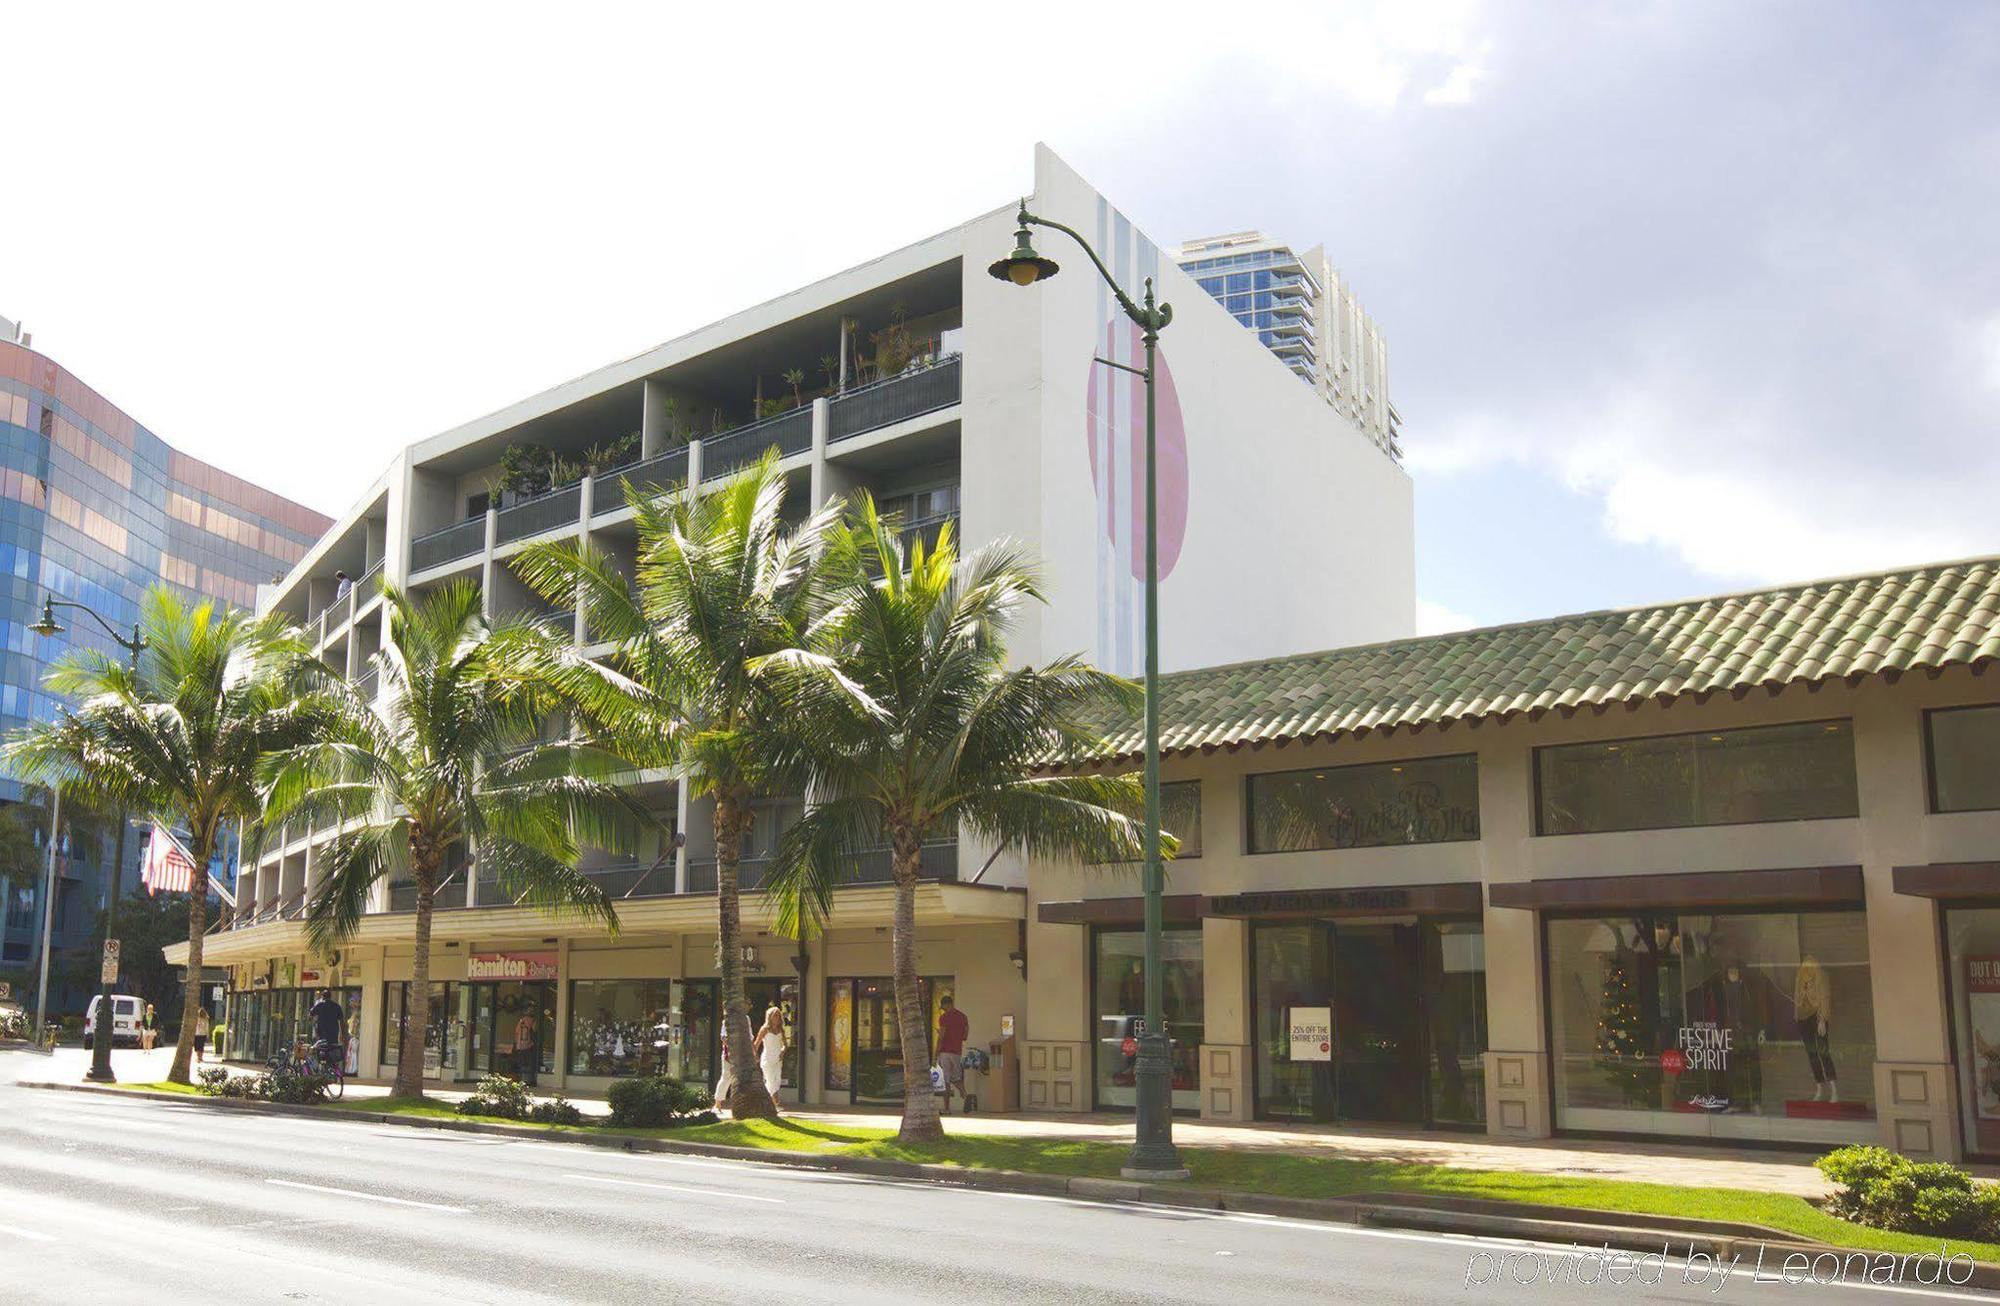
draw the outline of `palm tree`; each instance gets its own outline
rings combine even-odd
[[[76,650],[49,672],[44,683],[79,706],[59,708],[54,720],[32,726],[7,745],[7,758],[18,773],[63,786],[66,803],[73,794],[99,807],[126,809],[187,830],[192,858],[187,973],[181,1029],[192,1030],[200,999],[210,860],[225,825],[255,819],[261,810],[259,771],[273,755],[319,739],[329,723],[308,689],[319,667],[298,635],[273,617],[258,618],[205,600],[193,606],[167,587],[156,587],[142,601],[141,626],[146,642],[136,667],[93,650]],[[188,1083],[193,1040],[181,1038],[168,1079]]]
[[[356,932],[375,884],[408,876],[416,895],[413,962],[392,1095],[422,1097],[423,1041],[430,1022],[429,960],[435,898],[458,850],[469,848],[509,900],[560,915],[573,914],[617,928],[614,906],[599,885],[575,868],[580,846],[629,849],[648,816],[615,782],[618,761],[588,741],[544,741],[541,724],[556,703],[545,677],[564,660],[548,633],[528,620],[490,622],[482,616],[480,593],[471,583],[454,582],[419,600],[385,585],[386,639],[372,660],[387,700],[381,712],[343,682],[325,694],[336,729],[281,756],[267,770],[268,823],[298,814],[311,823],[343,821],[327,858],[330,869],[307,905],[307,937],[316,951],[328,952]]]
[[[1068,657],[1039,668],[1008,668],[1004,636],[1023,603],[1042,599],[1036,572],[1012,546],[995,544],[960,561],[948,526],[928,553],[919,539],[905,552],[897,530],[864,493],[846,523],[831,533],[823,565],[828,573],[828,607],[813,629],[810,649],[767,657],[758,671],[783,691],[809,783],[810,807],[782,842],[769,878],[787,927],[826,917],[833,889],[866,851],[888,845],[895,896],[892,949],[899,1035],[906,1067],[902,1141],[942,1138],[936,1099],[927,1076],[914,1072],[930,1034],[915,962],[915,903],[924,837],[963,826],[986,840],[1040,857],[1075,857],[1098,862],[1130,861],[1142,850],[1139,830],[1129,814],[1141,804],[1140,788],[1130,776],[1036,774],[1038,767],[1057,757],[1082,755],[1102,740],[1089,722],[1109,705],[1132,707],[1133,686]]]
[[[800,645],[818,598],[815,552],[838,513],[830,508],[788,529],[781,520],[785,484],[774,454],[717,486],[690,495],[677,487],[655,497],[632,496],[637,534],[636,593],[608,556],[576,541],[532,545],[515,563],[524,581],[550,601],[583,603],[595,630],[616,647],[607,663],[578,669],[563,682],[571,702],[635,763],[678,768],[692,795],[713,797],[719,956],[726,1047],[737,1085],[730,1106],[735,1117],[769,1116],[776,1110],[751,1051],[742,959],[739,858],[757,797],[798,792],[798,780],[782,763],[797,751],[784,737],[791,725],[754,669],[759,660]]]

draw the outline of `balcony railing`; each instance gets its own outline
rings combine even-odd
[[[922,541],[927,553],[935,548],[942,529],[947,523],[951,526],[955,540],[958,536],[959,513],[951,512],[918,519],[902,526],[899,532],[900,540],[907,549],[918,540]]]
[[[688,448],[681,446],[629,467],[613,478],[608,479],[594,491],[593,515],[601,515],[627,506],[631,490],[646,494],[668,489],[685,481],[688,473]]]
[[[670,856],[656,862],[646,863],[635,861],[618,862],[585,870],[585,875],[597,883],[612,900],[667,895],[675,893],[675,859]]]
[[[702,440],[702,476],[704,480],[718,479],[754,462],[769,448],[776,448],[782,457],[805,453],[811,448],[812,409],[805,406]]]
[[[413,571],[421,571],[478,553],[483,549],[485,537],[484,516],[468,519],[418,538],[412,543],[411,562]]]
[[[951,880],[957,877],[957,841],[952,839],[925,843],[920,850],[919,879],[924,880]],[[892,880],[892,849],[883,846],[860,853],[847,874],[840,879],[840,884],[883,884]],[[716,861],[710,858],[688,861],[687,893],[714,893],[716,886]],[[760,890],[771,859],[767,857],[743,857],[739,863],[739,891]]]
[[[952,357],[926,369],[889,378],[841,395],[831,402],[828,439],[835,442],[960,403],[961,395],[961,359]]]
[[[506,543],[577,523],[580,511],[581,484],[571,484],[500,510],[496,519],[496,543]]]

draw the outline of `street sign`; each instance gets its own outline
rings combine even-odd
[[[116,939],[106,939],[101,968],[100,981],[102,985],[114,985],[118,979],[120,955],[120,941]]]

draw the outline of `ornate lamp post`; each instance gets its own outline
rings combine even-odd
[[[148,640],[135,622],[129,638],[87,604],[46,596],[41,619],[29,628],[40,636],[51,637],[65,633],[66,628],[56,620],[55,609],[59,607],[81,611],[95,620],[130,657],[132,670],[136,676],[140,652],[148,646]],[[115,1082],[110,1056],[115,1034],[115,974],[101,974],[101,992],[92,1047],[92,1063],[85,1078],[102,1082]],[[107,947],[114,936],[118,901],[122,891],[122,867],[126,849],[128,821],[126,812],[120,811],[115,859],[111,869],[110,888],[105,914]],[[189,982],[200,982],[192,976]]]
[[[1162,950],[1164,877],[1160,833],[1158,578],[1155,400],[1156,350],[1159,332],[1172,321],[1172,306],[1156,302],[1152,278],[1145,278],[1142,304],[1127,295],[1085,238],[1067,225],[1030,214],[1023,199],[1019,209],[1016,247],[1011,254],[989,265],[989,273],[1023,288],[1055,276],[1060,265],[1039,255],[1032,246],[1030,227],[1041,226],[1068,234],[1089,257],[1123,311],[1140,330],[1146,359],[1143,370],[1100,357],[1098,363],[1140,376],[1145,388],[1144,702],[1145,706],[1144,813],[1144,1027],[1137,1041],[1135,1145],[1122,1171],[1125,1177],[1152,1181],[1188,1178],[1172,1139],[1172,1045],[1164,1022]]]

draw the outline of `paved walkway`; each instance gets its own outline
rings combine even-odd
[[[1224,1149],[1306,1151],[1361,1160],[1627,1180],[1817,1196],[1831,1191],[1807,1153],[1666,1143],[1575,1140],[1513,1141],[1476,1133],[1401,1130],[1348,1125],[1220,1124],[1186,1120],[1175,1122],[1175,1138],[1184,1146]],[[1089,1114],[949,1115],[945,1123],[949,1133],[1114,1142],[1131,1138],[1130,1118]],[[10,1078],[81,1079],[89,1057],[78,1048],[65,1048],[46,1058],[23,1053],[8,1055]],[[788,1113],[799,1120],[828,1125],[877,1128],[895,1124],[894,1110],[797,1108]],[[171,1062],[171,1048],[143,1052],[119,1050],[113,1068],[121,1080],[133,1082],[163,1080]],[[352,1083],[345,1090],[350,1097],[387,1096],[387,1085]],[[601,1099],[581,1098],[574,1102],[586,1115],[603,1115],[609,1108]],[[441,1101],[457,1101],[468,1095],[460,1089],[437,1089],[432,1094]],[[1974,1167],[1982,1177],[2000,1178],[2000,1167]]]

